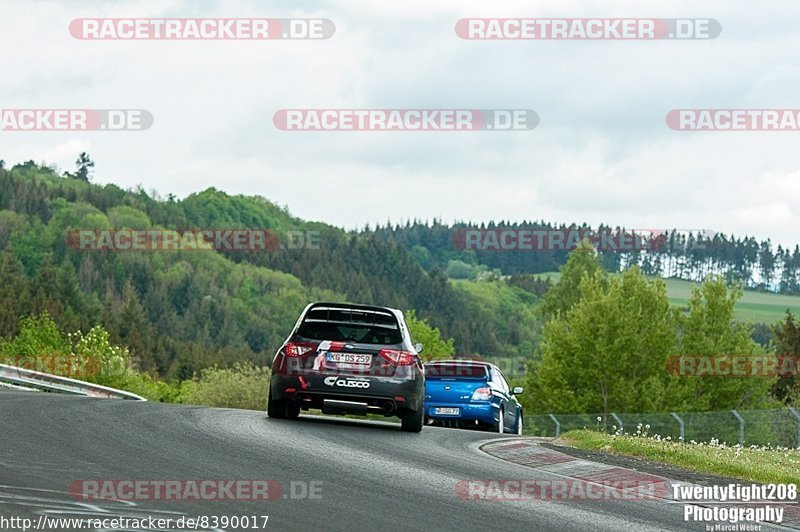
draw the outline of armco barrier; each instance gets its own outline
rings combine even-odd
[[[525,415],[524,420],[524,433],[528,435],[557,437],[570,430],[579,430],[585,428],[611,433],[621,431],[627,434],[633,434],[640,430],[654,436],[669,437],[674,440],[709,442],[712,438],[729,444],[752,445],[769,445],[800,449],[800,412],[791,408],[760,410],[738,410],[695,412],[629,413],[563,414]]]
[[[0,364],[0,384],[17,389],[29,389],[84,396],[144,401],[147,399],[132,393],[118,390],[95,384],[73,379],[7,365]]]

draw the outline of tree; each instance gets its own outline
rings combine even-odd
[[[505,282],[510,286],[516,286],[540,298],[545,296],[553,284],[549,277],[541,278],[541,277],[529,274],[516,274],[505,277]]]
[[[574,413],[644,412],[663,410],[668,403],[665,387],[666,379],[666,363],[676,344],[676,311],[670,307],[664,281],[647,279],[638,268],[629,269],[617,278],[609,278],[601,270],[590,274],[580,271],[578,264],[595,264],[594,259],[577,258],[573,253],[566,269],[568,283],[573,283],[578,273],[582,273],[580,284],[561,290],[570,306],[562,305],[543,329],[542,354],[541,362],[533,365],[527,379],[531,393],[524,396],[530,407],[535,412]]]
[[[47,355],[66,355],[70,350],[69,343],[52,318],[46,312],[36,316],[21,319],[18,325],[19,331],[13,339],[0,341],[0,354],[5,357],[32,357]]]
[[[431,268],[432,262],[431,255],[429,251],[426,247],[419,245],[415,245],[411,247],[410,252],[411,254],[417,262],[423,269],[428,270]]]
[[[796,320],[791,311],[787,310],[785,319],[774,326],[774,331],[776,339],[776,354],[789,357],[800,357],[800,320]],[[787,404],[800,405],[800,376],[796,374],[783,376],[777,380],[772,389],[772,394],[780,401]]]
[[[90,171],[95,165],[94,161],[92,161],[86,152],[81,152],[75,163],[77,170],[75,174],[71,174],[67,173],[68,177],[72,177],[89,183]]]
[[[426,361],[438,359],[452,358],[455,352],[454,343],[454,339],[443,340],[439,329],[435,327],[431,327],[425,320],[418,318],[414,310],[409,310],[404,312],[411,336],[413,341],[421,343],[424,347],[421,357]]]
[[[722,276],[712,276],[699,286],[694,287],[690,299],[688,316],[682,316],[680,341],[677,354],[694,357],[737,357],[764,354],[764,350],[752,339],[750,326],[734,320],[734,306],[742,296],[741,285],[736,285],[729,290]],[[690,410],[727,410],[737,408],[758,408],[771,406],[769,392],[775,378],[759,376],[736,377],[728,376],[682,376],[672,378],[671,387],[674,408]]]
[[[558,283],[548,291],[540,311],[545,318],[552,318],[565,315],[581,299],[580,286],[583,278],[597,276],[601,285],[607,284],[607,273],[602,267],[598,255],[591,249],[579,248],[570,253],[567,263],[560,268],[560,277]]]
[[[27,314],[29,309],[30,301],[29,283],[23,271],[22,266],[12,252],[7,250],[3,252],[0,258],[0,278],[2,282],[0,286],[0,337],[6,337],[16,333],[19,317]]]
[[[129,350],[132,356],[138,359],[137,361],[142,368],[149,369],[154,366],[151,353],[148,349],[148,341],[152,336],[146,314],[141,304],[136,290],[129,281],[124,285],[122,294],[123,304],[119,313],[115,315],[116,319],[116,335]]]

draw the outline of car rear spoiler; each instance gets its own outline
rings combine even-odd
[[[399,322],[397,314],[399,311],[385,307],[346,303],[337,303],[320,302],[309,305],[303,316],[303,322],[322,322],[344,324],[350,324],[354,323],[367,324],[371,326],[395,329],[399,327]],[[330,310],[349,310],[362,311],[373,314],[371,321],[364,320],[352,321],[346,321],[330,319]],[[325,319],[308,319],[307,317],[310,312],[314,310],[323,310],[327,310]],[[376,315],[381,315],[392,319],[393,324],[382,323],[375,320]]]
[[[363,310],[383,313],[395,315],[394,314],[397,310],[386,307],[350,303],[334,302],[319,302],[308,305],[307,311],[321,307],[325,307],[346,309]]]

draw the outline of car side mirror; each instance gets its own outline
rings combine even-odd
[[[514,387],[512,391],[513,396],[514,395],[518,395],[523,393],[524,389],[521,387]]]
[[[424,347],[422,343],[417,343],[413,345],[415,350],[418,354],[423,352]]]

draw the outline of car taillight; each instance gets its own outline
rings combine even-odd
[[[415,358],[412,353],[405,351],[397,350],[383,349],[379,351],[379,355],[393,365],[398,366],[409,366],[414,364]]]
[[[288,357],[300,357],[312,351],[316,350],[317,347],[316,344],[304,343],[289,342],[284,346],[283,353]]]
[[[487,387],[483,387],[475,390],[472,395],[472,400],[488,400],[492,397],[491,388]]]

